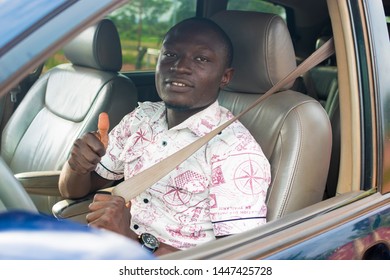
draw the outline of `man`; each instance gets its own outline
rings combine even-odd
[[[110,132],[107,151],[94,133],[88,133],[75,142],[71,156],[61,172],[60,191],[64,197],[77,198],[102,188],[112,181],[133,176],[179,150],[233,117],[231,113],[219,105],[217,99],[220,89],[228,84],[234,74],[231,65],[233,52],[230,40],[218,25],[207,19],[191,18],[179,23],[170,29],[164,38],[156,69],[156,87],[162,102],[144,102],[134,111],[123,118],[119,125]],[[270,180],[270,169],[269,164],[261,149],[245,127],[239,122],[235,122],[161,180],[132,200],[130,205],[126,205],[122,197],[100,194],[95,195],[87,220],[90,225],[108,229],[138,240],[139,235],[144,246],[159,255],[193,247],[216,238],[241,232],[265,223],[266,210],[265,199]]]

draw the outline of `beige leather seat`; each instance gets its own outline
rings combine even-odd
[[[118,73],[122,66],[122,57],[120,41],[116,28],[112,21],[105,19],[84,31],[64,48],[64,52],[70,63],[57,66],[41,76],[29,91],[6,126],[2,136],[1,155],[14,173],[23,173],[17,175],[31,195],[38,208],[42,212],[51,214],[52,205],[58,200],[58,174],[68,156],[73,143],[76,139],[86,132],[96,130],[99,112],[105,111],[109,113],[112,128],[126,114],[134,109],[138,102],[137,91],[132,81],[123,75]],[[57,171],[52,173],[48,171]]]
[[[243,117],[241,121],[252,133],[258,141],[271,164],[272,179],[267,198],[268,211],[267,215],[269,222],[291,212],[321,201],[323,196],[328,171],[332,142],[332,134],[329,119],[324,109],[319,102],[308,96],[287,88],[271,96]],[[224,11],[212,17],[227,33],[232,40],[234,48],[234,57],[233,64],[235,71],[233,79],[226,89],[222,91],[219,98],[221,105],[227,107],[235,114],[239,113],[273,85],[296,67],[293,45],[287,28],[282,18],[275,15],[253,12],[231,11]]]

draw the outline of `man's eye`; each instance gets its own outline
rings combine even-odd
[[[208,62],[209,60],[207,58],[203,57],[196,57],[196,60],[202,62]]]
[[[170,52],[167,52],[163,54],[167,57],[175,57],[175,54]]]

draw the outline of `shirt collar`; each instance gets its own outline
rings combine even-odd
[[[171,128],[173,130],[188,129],[198,136],[201,137],[208,133],[214,129],[220,124],[221,120],[221,108],[217,99],[215,102],[203,110],[197,113],[175,127]]]

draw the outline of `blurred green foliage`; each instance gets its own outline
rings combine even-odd
[[[115,23],[121,40],[123,56],[123,66],[122,71],[143,70],[154,70],[157,57],[156,52],[160,47],[161,42],[164,35],[171,26],[184,19],[195,16],[196,6],[196,0],[129,0],[128,3],[111,13],[108,17]],[[228,9],[233,10],[247,10],[268,12],[278,14],[285,18],[285,12],[284,8],[264,2],[261,0],[228,0]],[[61,63],[68,62],[61,51],[46,61],[45,69],[49,69]],[[146,51],[151,48],[150,52]]]

